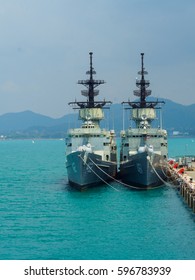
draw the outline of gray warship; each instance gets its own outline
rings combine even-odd
[[[110,101],[95,101],[95,97],[100,93],[96,88],[100,85],[105,83],[104,80],[94,80],[95,71],[92,64],[92,52],[90,52],[90,70],[85,73],[89,75],[89,79],[83,80],[79,80],[78,83],[86,87],[87,89],[81,91],[81,94],[87,98],[87,100],[78,102],[76,101],[68,103],[74,106],[74,109],[79,109],[79,119],[83,121],[81,127],[69,129],[66,140],[66,165],[69,184],[74,187],[80,190],[105,183],[113,179],[117,174],[117,148],[115,140],[115,134],[114,130],[101,129],[100,122],[104,117],[103,107],[108,109],[111,103]]]
[[[139,189],[144,189],[156,187],[164,184],[166,177],[164,170],[165,163],[167,160],[168,147],[167,149],[167,134],[166,130],[162,129],[162,116],[161,112],[163,101],[146,101],[146,98],[151,94],[151,90],[148,89],[150,82],[144,78],[148,74],[144,67],[144,53],[141,53],[141,71],[137,72],[142,78],[136,80],[136,85],[139,89],[134,91],[134,95],[138,97],[138,101],[130,102],[123,102],[124,109],[130,109],[131,113],[132,127],[130,127],[126,130],[122,129],[121,134],[120,165],[120,177],[122,181],[129,186],[135,187]],[[159,116],[158,120],[159,124],[157,124],[157,115]],[[155,123],[155,125],[151,125]]]

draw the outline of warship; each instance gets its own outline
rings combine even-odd
[[[120,167],[119,172],[122,182],[130,186],[140,189],[146,189],[161,186],[166,181],[166,176],[163,168],[167,159],[168,148],[167,147],[167,134],[166,130],[162,129],[162,107],[163,101],[147,101],[146,98],[151,94],[151,90],[148,88],[150,84],[149,80],[145,80],[145,75],[148,74],[144,67],[144,53],[141,53],[141,71],[137,72],[141,76],[140,80],[136,78],[136,85],[138,89],[134,91],[134,95],[138,97],[137,101],[131,102],[123,102],[123,110],[130,109],[132,126],[131,126],[126,130],[122,130],[120,135],[121,139],[120,158]]]
[[[114,178],[117,174],[117,148],[115,140],[115,134],[114,130],[108,130],[100,127],[100,122],[104,117],[104,109],[109,108],[112,101],[95,101],[95,97],[99,94],[99,90],[96,89],[99,85],[104,84],[105,80],[95,80],[94,76],[96,73],[93,67],[92,60],[93,53],[90,51],[90,69],[86,73],[90,77],[85,80],[79,80],[78,83],[86,87],[86,89],[81,91],[81,94],[86,97],[86,101],[78,101],[70,102],[69,105],[73,105],[74,109],[79,109],[79,118],[82,122],[81,127],[69,129],[66,140],[66,165],[69,184],[80,190],[104,183],[106,183]]]

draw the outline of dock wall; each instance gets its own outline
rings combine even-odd
[[[177,189],[182,197],[183,197],[185,203],[192,209],[193,213],[195,213],[195,181],[192,177],[188,175],[187,171],[183,170],[180,168],[175,167],[171,164],[168,164],[168,174],[170,182],[171,183],[177,187]]]

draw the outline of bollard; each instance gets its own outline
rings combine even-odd
[[[193,203],[192,208],[194,214],[195,212],[195,197],[193,197]]]
[[[184,195],[184,199],[187,203],[188,190],[188,188],[185,184]]]
[[[191,198],[192,190],[193,189],[188,189],[187,203],[190,208],[191,201],[190,203]]]
[[[192,208],[193,202],[193,193],[190,193],[189,204],[188,204],[190,208]]]
[[[190,200],[189,207],[192,208],[193,208],[193,200],[195,197],[195,193],[193,191],[190,195]]]

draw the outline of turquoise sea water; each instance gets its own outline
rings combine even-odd
[[[99,259],[135,259],[140,260],[155,259],[159,260],[164,259],[195,259],[195,215],[186,205],[175,189],[166,186],[158,189],[146,191],[133,191],[113,182],[115,189],[104,185],[84,192],[80,192],[70,189],[67,184],[64,150],[65,146],[64,141],[56,140],[38,140],[33,143],[29,140],[18,140],[16,141],[0,141],[0,259],[52,259],[56,260],[65,259],[75,260],[82,259],[88,260]],[[188,138],[169,139],[169,156],[175,156],[179,154],[195,154],[195,139]]]

